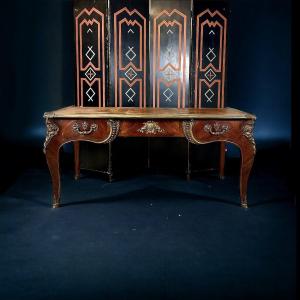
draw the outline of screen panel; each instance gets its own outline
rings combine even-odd
[[[148,41],[149,11],[149,0],[128,0],[126,1],[109,1],[110,29],[110,53],[109,55],[111,68],[110,71],[110,86],[111,96],[109,102],[110,106],[121,107],[146,107],[148,91],[148,65],[149,52]]]
[[[190,24],[191,14],[191,0],[169,0],[165,1],[151,0],[150,5],[150,63],[151,67],[150,82],[150,86],[152,102],[152,107],[172,107],[183,108],[189,106],[189,94],[190,40],[191,28]]]
[[[106,24],[107,4],[105,0],[90,1],[88,0],[75,0],[74,2],[75,36],[76,58],[76,95],[77,99],[76,104],[79,106],[85,106],[102,107],[106,106],[106,59],[106,49],[105,45],[106,31]]]
[[[194,107],[213,108],[220,108],[224,107],[225,95],[226,56],[227,34],[227,6],[226,2],[214,1],[204,1],[194,0],[193,9],[193,50],[192,73],[194,77],[193,82],[193,89],[192,98],[194,103]]]

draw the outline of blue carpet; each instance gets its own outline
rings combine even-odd
[[[250,207],[247,211],[239,207],[239,198],[237,174],[228,177],[223,181],[210,177],[194,179],[188,182],[181,178],[163,175],[143,175],[109,183],[98,177],[84,177],[78,181],[74,181],[71,173],[64,172],[62,178],[62,209],[50,209],[51,194],[50,177],[46,169],[30,169],[23,172],[11,187],[0,196],[0,300],[43,299],[101,299],[105,300],[138,299],[229,299],[233,300],[256,299],[294,299],[296,284],[296,219],[295,206],[282,179],[262,171],[251,176],[248,195]]]

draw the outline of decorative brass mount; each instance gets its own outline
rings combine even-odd
[[[138,128],[138,132],[149,134],[153,134],[160,133],[164,132],[164,129],[161,128],[157,122],[152,121],[148,121],[142,124],[145,124],[139,130]]]
[[[249,141],[252,145],[254,153],[255,155],[256,151],[256,144],[253,136],[254,122],[255,121],[249,121],[243,126],[242,130],[243,134]]]
[[[46,122],[47,132],[44,144],[43,151],[45,154],[47,146],[52,138],[53,137],[59,132],[59,127],[52,121],[51,121],[47,118],[46,117]]]

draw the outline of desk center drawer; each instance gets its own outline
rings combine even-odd
[[[159,120],[155,119],[149,120],[143,120],[145,119],[137,120],[134,119],[130,120],[122,120],[120,125],[120,129],[119,136],[128,137],[169,137],[182,137],[183,135],[182,131],[181,124],[178,120]]]

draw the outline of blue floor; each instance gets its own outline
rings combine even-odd
[[[211,176],[186,181],[182,178],[168,175],[144,175],[122,179],[111,184],[100,178],[86,176],[75,182],[70,172],[64,172],[62,179],[62,208],[50,209],[51,192],[50,177],[46,169],[30,169],[23,172],[17,179],[0,197],[0,300],[43,299],[102,299],[106,300],[137,299],[232,299],[278,299],[285,300],[294,299],[296,280],[296,210],[284,180],[263,171],[253,174],[249,183],[249,210],[242,209],[239,204],[238,179],[234,174],[221,181]]]

